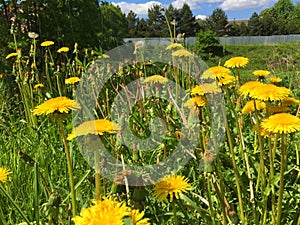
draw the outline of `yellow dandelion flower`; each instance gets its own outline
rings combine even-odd
[[[253,89],[249,95],[252,98],[257,99],[263,101],[277,101],[281,100],[285,98],[293,92],[289,89],[284,87],[278,87],[272,84],[263,84]]]
[[[67,139],[70,140],[74,139],[76,137],[90,134],[97,135],[103,135],[103,133],[113,133],[116,131],[121,129],[120,126],[119,126],[113,122],[110,121],[105,119],[100,119],[96,120],[88,121],[84,122],[77,127],[76,127],[72,130],[71,134],[69,134]]]
[[[192,98],[190,98],[186,103],[185,101],[184,106],[190,108],[194,108],[195,106],[200,107],[204,106],[207,102],[205,98],[202,96],[196,96]]]
[[[215,82],[213,83],[207,83],[201,84],[199,85],[206,95],[207,92],[207,94],[211,93],[211,94],[215,93],[213,94],[217,93],[221,93],[221,89],[219,88]]]
[[[80,81],[80,78],[78,77],[71,77],[67,79],[65,79],[65,84],[74,84]]]
[[[192,53],[191,53],[185,49],[178,49],[180,50],[175,50],[177,51],[172,52],[172,56],[173,56],[184,57],[182,56],[188,57],[192,56]]]
[[[179,43],[173,43],[169,44],[166,48],[166,50],[170,50],[176,48],[183,48],[183,45]]]
[[[4,167],[0,167],[0,183],[1,181],[4,185],[5,184],[7,179],[8,175],[12,174],[12,172],[8,170],[8,169]]]
[[[268,76],[270,73],[270,71],[264,70],[255,70],[253,73],[255,76],[264,77]]]
[[[266,108],[266,104],[263,102],[261,101],[251,100],[249,101],[245,104],[245,105],[242,110],[242,114],[246,114],[251,113],[255,111],[256,110],[254,109],[259,110]]]
[[[8,59],[12,57],[18,56],[18,53],[14,52],[15,53],[11,53],[6,56],[6,59]]]
[[[198,85],[193,88],[192,87],[191,94],[192,96],[199,95],[197,96],[202,96],[206,94],[207,92],[207,94],[212,93],[220,93],[221,91],[221,89],[215,84],[217,83],[206,83]]]
[[[198,85],[194,87],[193,87],[191,91],[191,95],[194,96],[192,95],[204,96],[205,93],[204,92],[202,88]]]
[[[145,211],[139,212],[139,210],[133,209],[130,213],[129,217],[130,215],[132,225],[150,225],[149,218],[143,218],[144,216],[144,212]]]
[[[263,138],[269,137],[269,132],[265,129],[260,126],[259,130],[260,134],[260,136],[265,137]]]
[[[62,47],[56,51],[59,53],[68,52],[69,50],[69,48],[67,47]]]
[[[218,78],[216,79],[224,78],[224,77],[232,74],[230,69],[227,68],[222,66],[216,66],[212,67],[208,68],[210,69],[205,70],[203,74],[202,73],[202,78],[206,79],[209,78],[215,79]]]
[[[154,188],[155,193],[153,194],[160,200],[158,201],[162,201],[167,198],[168,195],[170,195],[170,202],[174,201],[173,200],[173,195],[177,199],[179,199],[179,194],[180,194],[187,191],[191,189],[191,185],[189,184],[187,179],[180,175],[169,175],[157,181]]]
[[[4,78],[3,77],[3,74],[0,74],[0,79]]]
[[[160,75],[151,75],[153,76],[148,77],[142,82],[146,83],[150,83],[151,84],[156,83],[160,83],[162,84],[167,83],[168,79],[167,78]]]
[[[249,95],[254,89],[261,85],[264,85],[261,82],[257,81],[250,81],[248,82],[243,85],[238,89],[238,93],[245,97]]]
[[[227,75],[218,79],[218,85],[221,86],[229,85],[235,83],[236,79],[234,76],[230,75]]]
[[[281,113],[290,111],[290,108],[289,107],[279,106],[268,106],[267,109],[268,113],[271,114]]]
[[[225,61],[224,66],[230,68],[237,68],[244,67],[249,63],[249,59],[245,57],[233,57],[229,59],[230,60]]]
[[[123,225],[123,218],[129,215],[129,210],[125,203],[123,202],[118,202],[109,198],[104,198],[102,201],[98,200],[98,201],[94,200],[93,205],[88,208],[85,208],[81,210],[80,216],[76,216],[72,219],[75,225],[102,225],[100,224],[107,225]]]
[[[41,43],[42,48],[43,47],[47,47],[55,44],[54,43],[53,41],[45,41]]]
[[[270,76],[269,79],[270,82],[273,83],[278,83],[282,81],[282,79],[278,77],[274,76]]]
[[[51,114],[56,112],[63,113],[68,113],[70,109],[71,110],[81,109],[79,108],[81,108],[79,104],[75,101],[63,96],[59,97],[58,97],[50,99],[39,105],[34,108],[33,113],[35,115],[40,115],[44,114],[46,115]]]
[[[290,97],[286,98],[285,98],[281,100],[282,107],[283,106],[289,106],[293,105],[300,104],[300,101],[294,98]]]
[[[272,133],[292,133],[300,130],[300,119],[297,117],[288,113],[280,113],[273,115],[268,118],[262,120],[261,125],[261,127],[265,129],[267,132]]]
[[[38,89],[39,88],[44,87],[44,85],[40,83],[35,85],[34,84],[34,89]]]

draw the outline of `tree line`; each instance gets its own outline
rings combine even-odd
[[[214,32],[218,36],[258,36],[275,35],[298,34],[300,33],[300,2],[294,5],[291,0],[279,0],[273,7],[264,9],[264,10],[258,14],[255,11],[249,19],[242,22],[238,21],[228,21],[228,18],[225,12],[219,8],[215,9],[210,16],[203,20],[197,19],[193,15],[190,8],[186,2],[181,9],[177,9],[170,5],[165,12],[160,10],[160,5],[155,5],[148,10],[148,18],[138,18],[136,14],[132,11],[127,14],[128,25],[129,31],[126,37],[167,37],[168,35],[165,17],[170,21],[176,21],[176,29],[178,33],[185,33],[186,36],[196,36],[196,32],[209,30]]]
[[[72,46],[76,41],[80,46],[89,47],[97,47],[100,49],[108,50],[122,43],[123,38],[128,37],[170,37],[170,30],[177,35],[188,37],[194,36],[201,31],[212,31],[217,36],[271,35],[290,34],[295,34],[300,33],[300,3],[293,4],[291,0],[280,0],[272,7],[264,10],[258,14],[255,12],[248,21],[241,23],[230,22],[225,12],[219,8],[215,9],[210,16],[203,20],[196,19],[187,3],[180,8],[176,8],[171,4],[166,9],[162,9],[160,5],[155,5],[148,9],[148,15],[144,18],[140,18],[132,10],[127,14],[123,13],[119,7],[105,1],[91,0],[23,0],[19,1],[15,0],[0,0],[0,43],[2,47],[0,51],[4,51],[3,48],[12,48],[14,39],[11,34],[16,36],[20,47],[28,41],[28,32],[34,32],[39,34],[39,41],[49,40],[53,40],[60,45]]]

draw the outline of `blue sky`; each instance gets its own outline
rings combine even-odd
[[[140,1],[132,0],[127,1],[119,0],[113,0],[112,3],[120,6],[123,12],[127,13],[131,10],[135,12],[140,17],[147,17],[147,10],[155,4],[159,4],[166,8],[172,3],[173,6],[177,8],[181,8],[184,3],[188,3],[194,14],[197,18],[204,18],[212,14],[212,11],[217,8],[223,9],[228,17],[228,21],[229,20],[249,19],[254,12],[260,13],[263,9],[271,7],[278,1],[276,0],[177,0],[173,1],[163,0],[144,0]],[[300,0],[293,0],[294,3]]]

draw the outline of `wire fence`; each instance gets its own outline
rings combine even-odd
[[[300,34],[296,34],[292,35],[283,35],[261,36],[237,36],[223,37],[219,37],[220,43],[223,44],[270,44],[274,43],[291,42],[295,42],[300,41]],[[132,42],[134,43],[138,41],[143,41],[147,40],[150,41],[154,41],[160,44],[168,42],[172,42],[170,38],[157,38],[153,37],[155,38],[124,38],[125,43]],[[184,40],[186,44],[191,44],[191,45],[196,43],[196,37],[188,37]]]

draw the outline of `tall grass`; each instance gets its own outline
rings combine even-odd
[[[224,105],[220,106],[224,117],[226,136],[224,142],[218,144],[220,150],[217,155],[210,151],[208,142],[215,137],[211,133],[213,121],[209,107],[198,107],[197,112],[202,126],[198,136],[199,143],[192,153],[193,157],[178,173],[188,178],[192,189],[171,203],[168,199],[164,201],[158,201],[153,194],[153,185],[129,187],[124,180],[131,177],[123,175],[124,183],[117,183],[102,177],[100,186],[102,195],[113,196],[126,202],[130,207],[144,210],[152,224],[292,224],[299,224],[300,198],[300,153],[299,132],[280,138],[263,138],[257,129],[262,119],[268,116],[265,111],[244,115],[240,113],[247,99],[242,98],[237,91],[240,85],[236,82],[235,87],[221,86],[220,90],[224,96]],[[44,56],[36,54],[36,49],[27,54],[16,48],[18,57],[7,59],[12,61],[12,71],[0,78],[0,134],[0,166],[6,166],[13,172],[5,186],[6,192],[25,215],[21,215],[9,199],[0,190],[0,224],[17,224],[25,221],[24,216],[30,221],[37,221],[41,224],[71,224],[72,210],[68,170],[64,154],[64,147],[58,125],[45,116],[35,117],[32,113],[33,108],[47,99],[59,96],[73,97],[77,86],[65,84],[65,79],[72,77],[84,78],[89,65],[94,65],[96,58],[102,54],[94,55],[93,51],[81,48],[76,44],[66,52],[56,53],[60,46],[53,45],[46,47],[41,47],[34,38],[31,42],[35,48],[44,48]],[[184,100],[181,105],[176,105],[176,99],[180,94],[178,90],[167,90],[156,84],[148,86],[138,82],[139,87],[145,87],[135,93],[127,92],[123,100],[126,105],[133,106],[129,123],[136,135],[142,138],[149,137],[149,124],[153,118],[159,117],[167,121],[167,138],[152,152],[143,152],[135,146],[124,146],[117,141],[115,134],[105,134],[102,138],[104,144],[117,159],[116,164],[123,162],[133,165],[142,165],[163,162],[178,144],[184,144],[185,139],[177,136],[181,129],[184,110]],[[249,80],[257,79],[252,73],[255,69],[266,69],[283,78],[282,84],[294,91],[292,96],[299,99],[298,54],[292,51],[298,44],[260,45],[226,46],[228,55],[221,59],[212,59],[206,63],[210,66],[222,65],[230,57],[243,55],[251,61],[245,68],[240,69],[242,84]],[[99,119],[111,119],[110,110],[112,104],[111,99],[119,94],[122,88],[133,80],[142,79],[158,74],[175,82],[189,92],[197,83],[187,72],[192,71],[191,61],[174,56],[171,65],[150,62],[134,62],[124,67],[120,66],[108,82],[105,90],[98,95],[94,116]],[[80,152],[80,147],[74,142],[69,142],[78,209],[76,213],[79,215],[81,209],[89,206],[96,195],[95,184],[95,172]],[[133,104],[145,90],[156,95],[174,93],[174,99],[163,101],[158,98],[148,98]],[[72,130],[72,118],[70,114],[62,124],[68,135]],[[9,93],[10,89],[6,82],[13,77],[15,94]],[[290,108],[290,114],[297,115],[298,104]],[[198,170],[203,162],[210,162],[204,165],[205,170]],[[45,86],[35,89],[33,86],[40,83]],[[94,83],[99,82],[99,77],[92,77]],[[35,60],[39,58],[44,59],[40,65]],[[160,130],[154,130],[158,135]],[[283,153],[287,158],[282,158]]]

